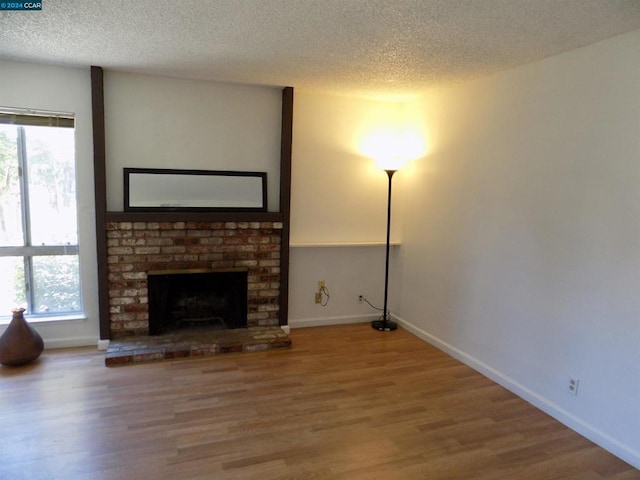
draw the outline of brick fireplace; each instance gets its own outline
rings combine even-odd
[[[288,332],[288,302],[291,183],[291,165],[294,91],[292,87],[283,87],[281,116],[273,119],[281,124],[278,211],[269,211],[264,200],[264,210],[226,209],[211,211],[150,210],[146,211],[109,211],[107,203],[107,167],[103,68],[91,66],[91,89],[96,235],[100,345],[108,344],[106,364],[125,364],[142,357],[152,360],[235,351],[258,351],[292,346]],[[247,328],[227,329],[228,338],[194,338],[184,342],[179,339],[149,341],[167,336],[149,337],[148,271],[192,269],[226,269],[247,269]]]
[[[149,335],[148,272],[169,271],[195,269],[247,269],[247,327],[277,327],[279,323],[279,306],[281,282],[280,258],[283,224],[278,222],[168,222],[133,221],[106,223],[108,276],[109,322],[112,339]]]

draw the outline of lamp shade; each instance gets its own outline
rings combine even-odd
[[[425,149],[423,140],[418,136],[407,133],[399,133],[395,131],[374,132],[362,141],[360,148],[360,152],[366,156],[373,159],[378,166],[383,170],[392,170],[396,171],[400,169],[410,160],[418,158],[423,155]]]
[[[406,164],[407,160],[399,156],[394,156],[390,157],[379,157],[374,159],[379,168],[386,171],[396,171],[402,168]]]

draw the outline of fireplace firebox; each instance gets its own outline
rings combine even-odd
[[[149,314],[149,335],[158,335],[184,329],[234,329],[247,327],[247,287],[248,268],[231,268],[229,269],[197,269],[152,271],[148,272]]]

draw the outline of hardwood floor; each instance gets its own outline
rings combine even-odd
[[[20,369],[0,368],[0,478],[4,480],[29,479],[261,479],[363,480],[368,479],[520,479],[551,480],[640,479],[639,472],[497,385],[405,331],[379,333],[365,324],[292,330],[293,349],[109,368],[104,367],[104,353],[91,349],[47,350],[37,363]]]

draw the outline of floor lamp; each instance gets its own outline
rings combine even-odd
[[[371,321],[372,328],[381,331],[391,331],[397,329],[397,323],[389,319],[389,312],[387,308],[388,302],[388,287],[389,267],[390,245],[391,206],[392,176],[398,170],[390,169],[384,169],[388,176],[388,191],[387,214],[386,252],[385,276],[384,293],[384,297],[383,318],[380,320]]]

